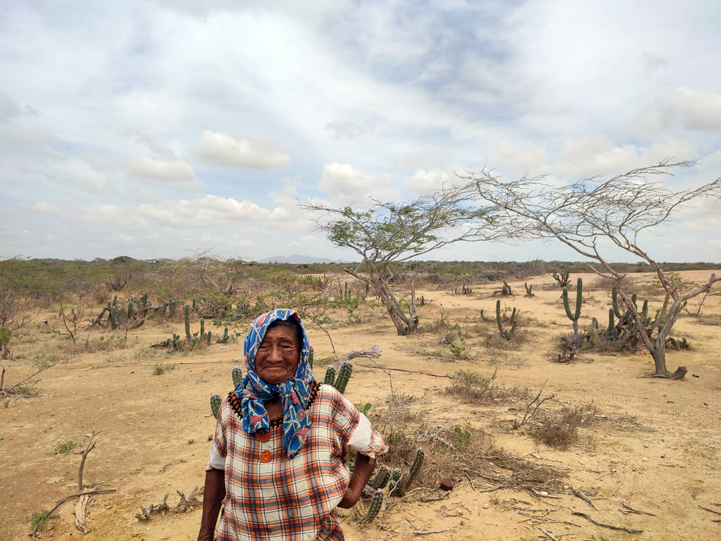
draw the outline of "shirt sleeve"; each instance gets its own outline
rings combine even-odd
[[[211,444],[209,459],[206,467],[206,471],[212,469],[221,470],[225,470],[225,459],[227,452],[226,430],[229,407],[227,396],[223,401],[220,408],[216,424],[215,434]]]
[[[340,424],[342,430],[341,439],[344,449],[350,448],[364,455],[373,458],[388,451],[388,447],[380,433],[373,428],[370,422],[364,414],[360,413],[350,401],[344,396],[339,393],[340,397],[340,405],[337,424]]]

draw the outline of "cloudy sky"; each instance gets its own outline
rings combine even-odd
[[[346,256],[313,231],[306,215],[297,208],[297,199],[314,198],[339,205],[366,203],[368,195],[395,200],[411,198],[454,181],[456,173],[488,166],[507,176],[546,174],[560,182],[621,172],[667,158],[698,161],[699,166],[669,181],[676,188],[693,187],[721,176],[721,4],[718,0],[666,1],[569,0],[505,1],[320,0],[257,2],[238,0],[32,0],[3,0],[0,26],[0,257],[111,258],[122,254],[142,258],[185,256],[196,250],[251,259],[303,253],[336,259]],[[707,201],[683,211],[677,222],[646,238],[646,249],[660,260],[721,262],[721,202]],[[566,247],[534,244],[513,246],[474,244],[445,249],[436,258],[472,260],[580,259]]]

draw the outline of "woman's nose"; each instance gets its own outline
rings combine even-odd
[[[271,345],[270,350],[268,355],[268,359],[272,361],[278,361],[283,359],[282,350],[280,346],[278,345]]]

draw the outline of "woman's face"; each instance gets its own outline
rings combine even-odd
[[[258,376],[268,384],[278,384],[292,378],[297,370],[300,353],[300,346],[297,342],[295,332],[291,328],[283,326],[277,326],[269,329],[266,333],[255,356],[255,370]]]

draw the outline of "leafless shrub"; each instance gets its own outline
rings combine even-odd
[[[31,321],[38,315],[39,311],[34,302],[26,299],[22,298],[20,294],[9,288],[4,287],[0,289],[0,327],[6,327],[13,331],[18,330]]]

